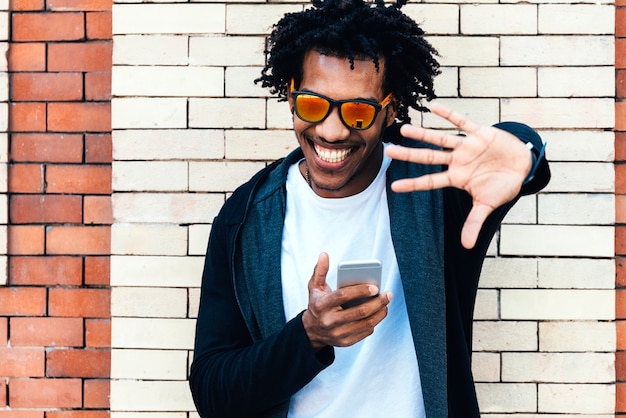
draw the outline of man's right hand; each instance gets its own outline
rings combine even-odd
[[[391,300],[392,296],[391,292],[385,292],[370,300],[352,308],[345,309],[340,306],[349,300],[377,295],[380,291],[376,286],[367,284],[345,287],[333,291],[326,282],[326,277],[329,267],[329,261],[328,254],[322,253],[319,257],[312,276],[308,284],[309,298],[308,308],[302,316],[303,325],[315,352],[328,345],[340,347],[350,346],[362,340],[373,333],[376,326],[386,317],[388,310],[387,306]]]

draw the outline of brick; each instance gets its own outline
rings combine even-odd
[[[81,73],[13,73],[10,77],[12,101],[72,101],[81,100],[83,96],[83,77]]]
[[[112,66],[112,42],[93,41],[85,43],[57,43],[49,44],[48,49],[48,71],[110,71]]]
[[[153,129],[178,128],[187,128],[187,114],[188,100],[183,98],[115,98],[112,102],[112,120],[116,123],[112,128],[123,129],[130,129],[149,128]]]
[[[10,192],[17,193],[42,193],[44,190],[44,169],[43,165],[37,164],[23,164],[19,163],[9,165],[8,169],[9,181],[8,187]]]
[[[615,291],[616,297],[616,319],[626,319],[626,289],[619,289]]]
[[[626,384],[622,383],[618,383],[615,385],[616,393],[616,408],[615,412],[621,413],[626,412]]]
[[[145,381],[121,380],[121,381],[111,381],[111,399],[114,399],[116,407],[122,410],[157,411],[187,411],[194,410],[194,406],[188,382],[184,381]]]
[[[111,321],[108,319],[86,319],[85,322],[85,343],[86,347],[97,348],[111,348]]]
[[[34,379],[32,380],[11,380],[9,384],[9,403],[14,408],[76,408],[82,406],[82,384],[80,379]]]
[[[116,317],[150,317],[185,318],[187,313],[187,290],[178,288],[171,289],[166,288],[127,287],[123,288],[117,287],[112,290],[111,301],[111,312]]]
[[[168,130],[168,136],[162,136],[163,130],[145,129],[143,130],[131,130],[115,131],[115,156],[117,161],[128,160],[169,160],[174,159],[178,160],[197,159],[220,159],[224,157],[224,130],[184,130],[176,129]],[[293,146],[293,133],[289,132],[290,146]],[[249,142],[248,149],[252,149],[254,143]],[[280,142],[275,146],[280,147],[284,142]],[[264,140],[271,137],[263,135]],[[256,131],[261,135],[262,131]],[[247,138],[252,139],[252,135]],[[288,144],[285,139],[284,144]],[[246,142],[242,139],[241,143]]]
[[[615,9],[615,37],[626,37],[626,9],[619,7]]]
[[[0,289],[0,315],[7,316],[41,316],[45,314],[46,310],[46,288],[4,287]]]
[[[257,134],[249,130],[229,130],[225,132],[225,154],[227,159],[260,160],[274,160],[282,157],[295,148],[292,131],[256,131]]]
[[[6,381],[4,380],[0,380],[0,408],[5,408],[7,404],[7,396],[6,398],[7,392],[7,388]]]
[[[615,93],[614,69],[610,67],[549,67],[537,69],[538,73],[538,95],[541,97],[597,97],[610,96]]]
[[[101,224],[109,225],[113,224],[112,205],[110,196],[85,196],[84,198],[83,217],[84,215],[83,222],[85,225],[98,224],[103,225]]]
[[[0,347],[6,345],[8,341],[8,318],[4,318],[0,317]]]
[[[233,190],[250,178],[264,166],[262,162],[229,162],[189,162],[189,189],[193,191],[209,191],[214,192],[219,191],[223,192]],[[219,180],[214,176],[218,173],[222,173]]]
[[[3,360],[0,364],[0,375],[4,377],[43,377],[45,372],[45,353],[44,348],[24,348],[13,347],[9,348],[0,348],[0,356]]]
[[[219,210],[223,203],[223,196],[213,193],[138,193],[134,194],[126,193],[119,193],[114,196],[113,205],[116,222],[132,222],[161,223],[210,223]],[[180,211],[181,206],[185,208],[185,212]]]
[[[106,318],[110,317],[110,312],[111,292],[107,289],[70,289],[58,288],[49,290],[48,303],[48,316],[67,317],[100,318]]]
[[[110,408],[110,381],[102,379],[89,379],[84,381],[84,408]]]
[[[46,254],[53,254],[64,255],[73,254],[98,255],[110,253],[110,227],[98,226],[52,226],[47,228],[46,233]]]
[[[589,289],[614,289],[615,265],[613,260],[609,259],[567,258],[540,258],[538,261],[538,288]]]
[[[581,35],[573,36],[549,35],[543,36],[501,36],[500,41],[501,60],[500,65],[509,66],[580,66],[611,65],[614,60],[613,36],[587,36]],[[571,50],[576,50],[578,54],[571,54]]]
[[[118,4],[113,11],[113,34],[164,34],[197,33],[201,34],[214,33],[223,33],[225,29],[225,23],[226,9],[224,4],[191,4],[182,5],[176,4]]]
[[[47,193],[69,193],[92,194],[111,194],[111,167],[107,165],[51,165],[47,167],[46,173]]]
[[[9,127],[12,132],[22,132],[26,131],[35,132],[42,132],[46,130],[46,103],[10,103],[9,110]]]
[[[15,317],[10,319],[10,339],[12,346],[37,346],[78,347],[83,346],[83,319],[79,318],[25,318]]]
[[[589,34],[593,35],[604,34],[612,34],[615,16],[613,5],[589,4],[539,4],[539,33],[546,34]]]
[[[157,349],[178,349],[187,350],[193,348],[194,333],[195,321],[190,319],[168,318],[114,318],[113,321],[115,325],[112,329],[111,344],[111,348],[134,348]]]
[[[203,263],[203,257],[153,256],[111,256],[111,286],[175,287],[199,287],[199,279],[202,275]]]
[[[187,353],[182,350],[143,350],[124,349],[120,350],[115,350],[112,354],[112,361],[111,378],[116,379],[157,380],[185,380],[186,374]]]
[[[47,6],[48,10],[61,11],[104,11],[111,10],[113,1],[111,0],[47,0]]]
[[[302,11],[300,6],[295,4],[268,4],[261,8],[257,7],[252,4],[227,4],[226,23],[226,33],[233,34],[243,34],[250,35],[269,34],[274,23],[278,21],[286,13]],[[458,28],[458,7],[452,7],[448,8],[444,7],[435,9],[440,13],[454,8],[455,14],[450,13],[445,16],[456,21]],[[423,28],[429,33],[433,33],[432,27],[429,29]],[[441,16],[436,13],[431,14],[438,17]],[[408,13],[406,9],[403,8],[403,12]]]
[[[48,130],[52,132],[109,132],[111,129],[111,105],[107,103],[50,103],[48,106]]]
[[[13,409],[11,410],[0,410],[0,418],[44,418],[44,411],[26,410],[17,410]]]
[[[176,35],[159,35],[135,35],[119,36],[115,38],[115,47],[113,52],[115,65],[188,65],[188,36]],[[260,73],[257,70],[255,77]],[[154,52],[159,50],[159,54]]]
[[[537,325],[535,322],[503,321],[496,322],[492,321],[476,321],[474,324],[473,347],[475,351],[532,351],[536,350],[538,346],[537,335]]]
[[[176,255],[183,256],[187,254],[187,228],[176,225],[132,224],[125,224],[115,223],[112,228],[112,234],[114,237],[114,244],[111,249],[112,254],[163,255]]]
[[[60,257],[52,256],[30,257],[13,256],[9,258],[9,276],[13,285],[55,285],[76,286],[82,284],[82,259],[78,257]]]
[[[10,43],[8,51],[8,69],[13,72],[18,71],[46,71],[46,47],[45,43],[36,43],[30,42],[28,43]]]
[[[112,13],[108,10],[103,12],[90,12],[86,14],[87,26],[87,39],[94,40],[112,39]]]
[[[8,250],[10,255],[39,255],[44,253],[44,226],[17,226],[8,226]]]
[[[110,351],[106,350],[86,349],[57,349],[47,352],[46,357],[46,376],[51,377],[76,377],[89,378],[108,377],[110,373]]]
[[[84,15],[81,13],[14,13],[12,17],[12,41],[67,41],[83,39],[85,35],[84,26]]]
[[[626,321],[619,320],[615,322],[616,326],[616,333],[617,339],[616,350],[622,351],[626,351]]]
[[[189,101],[189,126],[199,128],[265,128],[265,120],[264,99],[257,99],[207,98],[191,98]]]
[[[559,129],[566,128],[605,128],[612,127],[614,122],[615,105],[614,101],[603,98],[543,98],[539,99],[527,98],[504,99],[502,103],[501,118],[505,120],[522,120],[537,129],[542,128],[555,128]],[[585,109],[595,108],[604,113],[603,115],[585,115]],[[580,113],[579,117],[574,117],[573,113]],[[554,108],[558,108],[562,111],[554,112]]]
[[[45,10],[45,0],[10,0],[10,9],[13,11],[28,11]]]
[[[615,69],[626,69],[626,39],[622,38],[616,38],[615,41]]]
[[[575,194],[565,194],[554,193],[538,196],[538,217],[539,223],[544,224],[597,225],[610,225],[614,223],[615,218],[614,214],[615,202],[615,198],[613,194],[589,194],[585,193]]]
[[[614,228],[610,226],[546,225],[502,225],[500,251],[506,255],[534,255],[611,257],[615,254],[614,243]]]
[[[478,383],[476,386],[477,395],[481,409],[481,413],[495,413],[526,412],[531,413],[537,411],[537,393],[535,384],[525,383]]]
[[[110,418],[110,411],[86,410],[68,410],[66,411],[46,411],[46,418]]]
[[[460,92],[463,97],[535,97],[537,94],[537,70],[533,68],[475,68],[460,68]],[[510,83],[511,78],[518,81],[515,83]]]
[[[199,37],[191,37],[189,45],[189,60],[191,65],[226,66],[262,66],[264,63],[264,37],[260,36],[223,36]],[[235,50],[241,51],[241,54],[233,54],[228,52]]]
[[[501,294],[501,319],[524,320],[612,320],[615,316],[615,296],[613,290],[595,290],[529,289],[502,289]]]
[[[85,74],[85,100],[90,101],[107,101],[111,99],[111,71],[103,71],[101,72],[91,72]]]
[[[536,34],[537,20],[537,6],[533,5],[524,5],[516,4],[514,5],[461,5],[460,11],[461,33],[466,35],[505,34],[527,34],[532,35]]]
[[[113,179],[113,188],[117,191],[179,191],[183,192],[188,190],[188,182],[189,172],[188,163],[184,161],[133,161],[131,162],[116,162],[115,169],[117,173],[123,173],[123,176],[115,176]],[[224,173],[221,179],[227,178],[229,174]],[[235,167],[243,163],[234,163]],[[225,167],[231,167],[227,163]]]
[[[615,386],[611,384],[540,384],[538,387],[538,411],[547,413],[590,414],[613,414],[615,405]],[[589,402],[592,398],[594,402]]]
[[[14,224],[45,223],[80,223],[82,220],[82,198],[79,196],[61,195],[14,195],[10,197],[10,222]]]
[[[626,70],[616,70],[616,76],[615,80],[616,88],[616,98],[618,99],[622,99],[626,98]]]
[[[502,353],[502,380],[512,382],[528,382],[589,383],[608,383],[613,381],[615,376],[614,361],[614,353]]]
[[[615,129],[619,131],[626,131],[626,102],[617,101],[615,104]]]
[[[580,321],[549,321],[539,323],[539,350],[542,352],[612,352],[616,344],[616,337],[615,324],[608,322]]]
[[[110,281],[110,256],[89,256],[85,258],[85,269],[84,278],[85,284],[89,286],[108,285]]]
[[[626,227],[622,226],[615,226],[615,255],[626,255]]]
[[[11,135],[10,146],[10,153],[12,161],[17,162],[61,162],[78,163],[82,162],[83,156],[83,140],[82,135],[76,134],[18,134]]]
[[[87,134],[85,137],[85,161],[89,163],[112,163],[112,139],[110,133],[105,133],[103,134]]]
[[[224,70],[218,67],[200,66],[120,66],[115,68],[115,76],[112,83],[112,92],[116,95],[124,94],[130,96],[182,97],[221,97],[224,93]],[[198,80],[205,80],[198,85]]]
[[[626,259],[622,257],[615,257],[616,280],[616,285],[619,289],[619,287],[626,287]]]
[[[622,382],[626,381],[626,352],[621,351],[615,353],[616,357],[616,379],[618,382]]]

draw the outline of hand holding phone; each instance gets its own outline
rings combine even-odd
[[[377,286],[380,292],[381,285],[382,263],[378,260],[361,260],[359,261],[347,261],[339,263],[337,273],[337,286],[338,288],[360,284],[372,284]],[[370,299],[371,297],[360,298],[349,301],[342,305],[343,309],[358,305]]]

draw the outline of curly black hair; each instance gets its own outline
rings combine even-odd
[[[439,64],[435,58],[439,54],[424,38],[424,32],[415,21],[399,10],[407,0],[398,0],[389,6],[385,6],[384,0],[375,0],[375,4],[363,0],[312,0],[313,7],[297,13],[288,13],[275,25],[268,39],[266,51],[267,61],[260,78],[256,79],[255,83],[261,82],[263,87],[268,87],[272,93],[285,100],[290,79],[294,78],[298,84],[302,77],[302,64],[306,51],[315,50],[324,54],[348,59],[352,66],[355,59],[370,58],[378,71],[380,58],[384,58],[385,68],[383,88],[393,94],[398,120],[409,123],[408,108],[412,107],[421,111],[428,111],[421,103],[422,99],[433,100],[435,96],[432,79],[439,73]]]

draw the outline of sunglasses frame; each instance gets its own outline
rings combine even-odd
[[[299,91],[295,90],[295,82],[293,78],[291,80],[290,93],[293,99],[293,106],[295,114],[302,120],[309,123],[320,123],[326,119],[336,106],[339,110],[338,114],[341,121],[347,128],[357,130],[365,130],[370,128],[374,123],[380,111],[390,103],[392,98],[392,93],[390,93],[380,102],[375,102],[363,99],[335,100],[318,93],[307,91]],[[374,107],[374,114],[370,123],[360,127],[354,127],[348,124],[344,119],[341,110],[342,105],[346,103],[356,103],[369,105]],[[327,101],[330,105],[328,110],[322,118],[318,120],[308,120],[301,116],[298,110],[297,101],[297,97],[300,95],[305,95],[317,97]]]

